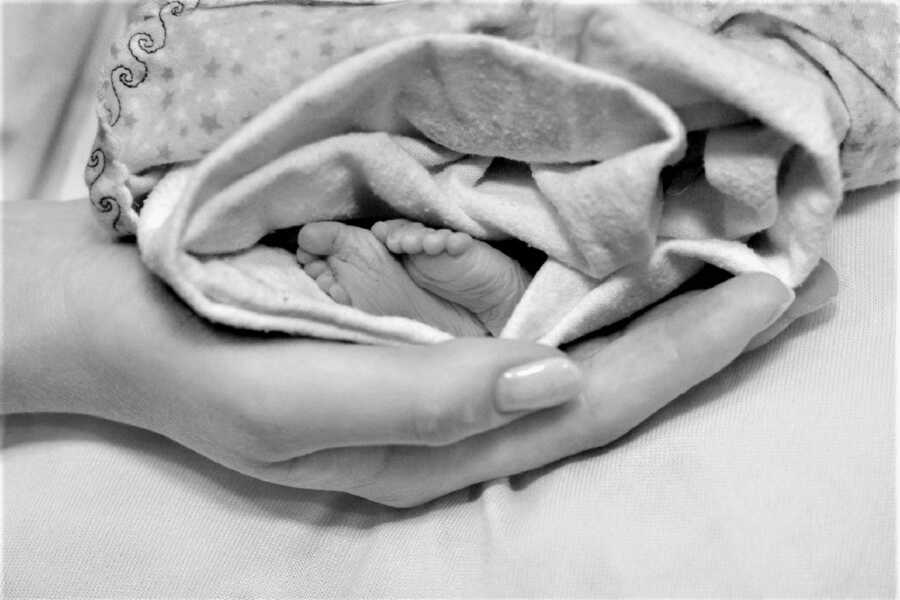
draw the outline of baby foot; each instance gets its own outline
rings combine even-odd
[[[416,284],[438,296],[464,307],[476,315],[492,334],[498,335],[507,321],[530,281],[530,276],[515,260],[486,243],[474,239],[467,234],[444,229],[434,230],[419,223],[401,219],[377,222],[371,229],[375,236],[394,254],[404,254],[403,262],[410,277]]]
[[[419,320],[459,336],[481,336],[485,334],[484,328],[473,314],[449,301],[434,295],[416,285],[407,273],[368,230],[335,222],[315,222],[303,226],[298,233],[297,259],[304,270],[326,294],[338,303],[350,305],[373,314],[403,316]]]

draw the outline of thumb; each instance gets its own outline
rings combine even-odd
[[[445,445],[496,428],[536,409],[560,404],[579,396],[582,380],[580,369],[558,349],[528,342],[488,338],[462,338],[430,346],[408,346],[390,347],[341,344],[310,340],[256,343],[229,363],[240,365],[239,374],[255,391],[250,409],[253,421],[266,427],[264,435],[274,460],[300,456],[319,450],[346,446],[403,445]]]
[[[424,369],[422,397],[431,398],[423,407],[420,402],[410,408],[416,412],[416,441],[425,444],[447,444],[480,432],[498,427],[528,412],[562,404],[577,397],[583,389],[582,373],[577,365],[562,352],[554,348],[522,341],[488,338],[462,338],[425,349],[419,367]]]
[[[754,337],[744,351],[749,352],[766,344],[776,337],[797,319],[820,309],[830,302],[836,297],[839,287],[837,274],[827,261],[822,260],[813,271],[802,285],[795,291],[796,299],[775,322]]]

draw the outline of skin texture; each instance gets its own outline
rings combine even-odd
[[[307,275],[315,280],[318,286],[335,301],[378,315],[398,315],[416,319],[458,336],[499,335],[529,283],[531,277],[516,261],[484,242],[475,240],[467,234],[446,229],[436,230],[419,223],[403,219],[376,222],[370,230],[332,221],[309,223],[299,230],[297,260]]]
[[[305,226],[299,231],[297,257],[307,275],[313,278],[321,289],[337,302],[351,305],[375,315],[396,315],[416,319],[437,327],[456,336],[477,336],[486,334],[485,328],[471,312],[420,287],[413,281],[402,266],[369,230],[336,222],[316,222]]]
[[[10,203],[3,206],[3,413],[56,412],[87,414],[156,431],[222,464],[253,477],[295,487],[345,491],[393,506],[413,506],[475,482],[521,472],[615,440],[686,390],[718,371],[752,344],[762,343],[793,319],[824,304],[836,291],[831,268],[821,268],[785,313],[792,296],[778,281],[768,275],[750,274],[732,278],[709,290],[685,293],[644,314],[613,336],[587,340],[567,350],[583,374],[582,395],[556,407],[536,411],[504,412],[496,407],[495,384],[506,370],[542,359],[567,356],[559,350],[523,342],[485,338],[462,339],[429,347],[386,348],[274,336],[253,335],[214,326],[196,316],[141,264],[133,244],[110,242],[92,223],[86,203]]]

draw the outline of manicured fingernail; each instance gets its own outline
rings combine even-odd
[[[776,307],[773,311],[770,317],[763,328],[765,330],[776,322],[787,310],[793,303],[796,297],[794,291],[786,286],[784,286],[784,298]]]
[[[495,399],[498,410],[508,412],[537,409],[558,405],[573,399],[581,393],[583,386],[581,370],[570,360],[563,357],[555,357],[512,368],[501,375],[497,383]]]

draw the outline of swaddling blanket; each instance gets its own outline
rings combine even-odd
[[[767,271],[797,287],[817,264],[844,189],[894,179],[897,108],[886,83],[807,28],[767,12],[731,9],[715,35],[663,11],[644,6],[400,2],[360,6],[219,2],[150,3],[117,54],[101,92],[100,133],[87,172],[92,202],[116,232],[135,233],[145,262],[203,316],[233,326],[371,343],[432,343],[452,336],[411,318],[372,315],[331,301],[296,264],[290,251],[260,243],[268,233],[314,221],[402,217],[492,240],[516,238],[548,255],[500,335],[557,344],[570,341],[639,310],[672,291],[706,262],[734,272]]]

